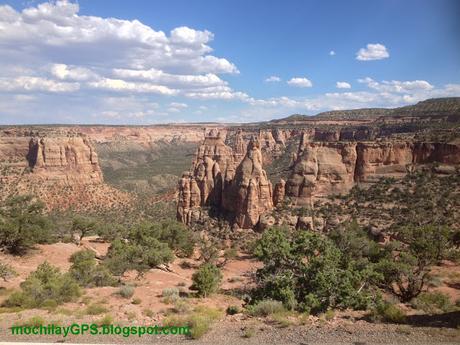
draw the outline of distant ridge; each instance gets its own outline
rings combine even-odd
[[[412,105],[395,108],[366,108],[347,110],[336,110],[323,112],[313,116],[297,114],[294,114],[287,117],[270,121],[272,123],[302,121],[325,120],[357,120],[374,119],[378,117],[393,116],[425,116],[448,115],[460,115],[460,97],[450,97],[448,98],[434,98],[425,100]]]

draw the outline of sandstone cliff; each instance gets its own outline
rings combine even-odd
[[[437,163],[441,166],[437,168],[437,172],[455,172],[455,167],[460,166],[460,145],[443,143],[428,143],[403,141],[373,142],[306,142],[302,141],[289,178],[286,185],[286,195],[292,197],[298,205],[311,205],[314,200],[334,194],[345,194],[357,183],[371,183],[383,178],[401,178],[411,171],[427,164]]]
[[[190,172],[184,174],[179,182],[178,197],[177,218],[181,221],[188,224],[201,217],[201,207],[208,206],[217,208],[231,216],[239,227],[250,228],[258,223],[260,215],[273,208],[273,196],[271,183],[262,167],[262,154],[259,140],[253,137],[249,142],[247,148],[243,150],[241,132],[236,133],[236,153],[230,147],[225,144],[222,135],[215,131],[211,131],[205,138],[198,150]],[[241,154],[245,152],[244,157],[241,161]]]
[[[17,129],[12,129],[0,131],[0,164],[1,168],[0,181],[0,198],[4,199],[11,195],[24,194],[34,194],[47,204],[48,209],[64,209],[71,207],[78,209],[85,209],[108,208],[119,205],[125,204],[130,200],[129,196],[104,184],[102,173],[99,164],[97,155],[89,139],[82,135],[72,132],[53,131],[49,130],[41,132]]]

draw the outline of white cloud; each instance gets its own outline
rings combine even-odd
[[[386,47],[384,45],[380,44],[376,43],[378,44],[367,44],[366,48],[361,48],[356,54],[356,59],[361,61],[378,60],[384,59],[389,57],[389,54]]]
[[[188,106],[187,104],[178,102],[171,102],[170,105],[170,107],[179,108],[187,108]]]
[[[333,50],[332,49],[329,53],[330,56],[335,56],[336,54],[337,53]]]
[[[86,68],[82,67],[76,67],[68,66],[64,64],[55,64],[51,66],[51,74],[55,77],[61,80],[84,81],[98,78],[97,74],[90,70]]]
[[[337,83],[336,81],[336,88],[343,89],[350,89],[351,87],[351,85],[347,82],[342,82],[338,81]]]
[[[404,81],[399,81],[397,80],[377,82],[371,78],[367,77],[363,79],[358,79],[358,82],[366,84],[370,88],[382,92],[386,92],[403,93],[412,91],[423,90],[431,90],[435,87],[428,82],[424,80]]]
[[[0,78],[0,91],[8,91],[31,92],[35,91],[40,92],[49,92],[53,93],[68,92],[78,91],[80,87],[79,83],[75,83],[59,82],[52,80],[39,77],[22,76],[15,78]]]
[[[281,78],[277,76],[271,76],[267,78],[266,77],[265,82],[280,82],[281,80]]]
[[[305,88],[308,87],[312,87],[312,82],[308,79],[304,77],[293,77],[295,78],[291,78],[287,83],[292,86]]]
[[[178,91],[161,85],[157,85],[146,83],[129,82],[119,79],[115,79],[105,78],[100,80],[88,83],[88,86],[95,89],[122,92],[129,92],[152,93],[166,95],[173,95],[178,93]]]

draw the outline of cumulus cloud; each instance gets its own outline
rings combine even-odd
[[[64,64],[53,64],[51,68],[51,74],[55,77],[61,80],[85,81],[98,78],[97,74],[87,68],[82,67],[78,67],[68,66]]]
[[[39,92],[49,92],[54,93],[71,92],[79,90],[80,86],[79,83],[75,83],[59,82],[52,80],[44,78],[38,77],[23,76],[15,78],[0,78],[0,91],[9,91],[32,92],[34,91]]]
[[[267,78],[266,77],[265,82],[280,82],[281,80],[281,78],[277,76],[271,76]]]
[[[295,78],[291,78],[287,83],[292,86],[299,87],[303,88],[312,87],[312,82],[308,79],[304,77],[293,77]]]
[[[378,43],[376,44],[367,44],[366,48],[361,48],[356,54],[356,59],[362,61],[379,60],[384,59],[389,57],[389,53],[384,45]]]
[[[351,87],[351,85],[347,82],[343,82],[339,81],[337,82],[336,83],[336,88],[343,89],[350,89]]]
[[[362,79],[358,79],[358,82],[365,84],[370,88],[382,92],[388,92],[403,93],[412,91],[423,90],[431,90],[435,87],[428,82],[424,80],[405,81],[401,81],[395,80],[378,82],[369,77]]]
[[[227,59],[214,56],[210,44],[214,37],[212,32],[205,30],[197,30],[184,26],[175,28],[168,34],[154,29],[136,20],[127,20],[79,15],[79,4],[66,1],[58,1],[45,3],[18,11],[7,5],[0,6],[0,74],[3,90],[24,89],[57,92],[83,91],[87,89],[109,92],[150,93],[166,95],[191,94],[195,97],[204,89],[204,98],[208,97],[208,87],[225,87],[224,99],[231,97],[234,92],[218,74],[239,74],[237,67]],[[22,71],[20,79],[11,73],[11,67]]]

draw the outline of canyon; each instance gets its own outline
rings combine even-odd
[[[322,113],[311,117],[295,115],[282,119],[259,123],[239,124],[219,124],[215,123],[139,126],[106,126],[102,125],[56,126],[9,126],[0,128],[0,196],[2,200],[12,195],[31,193],[43,200],[49,209],[118,209],[136,207],[140,196],[171,200],[177,199],[177,219],[191,225],[211,209],[229,219],[236,228],[255,228],[268,218],[273,209],[288,202],[293,207],[310,207],[329,196],[347,194],[354,185],[367,186],[383,178],[399,179],[412,172],[429,167],[441,175],[458,173],[460,162],[460,98],[423,101],[413,106],[391,109],[363,109]]]

